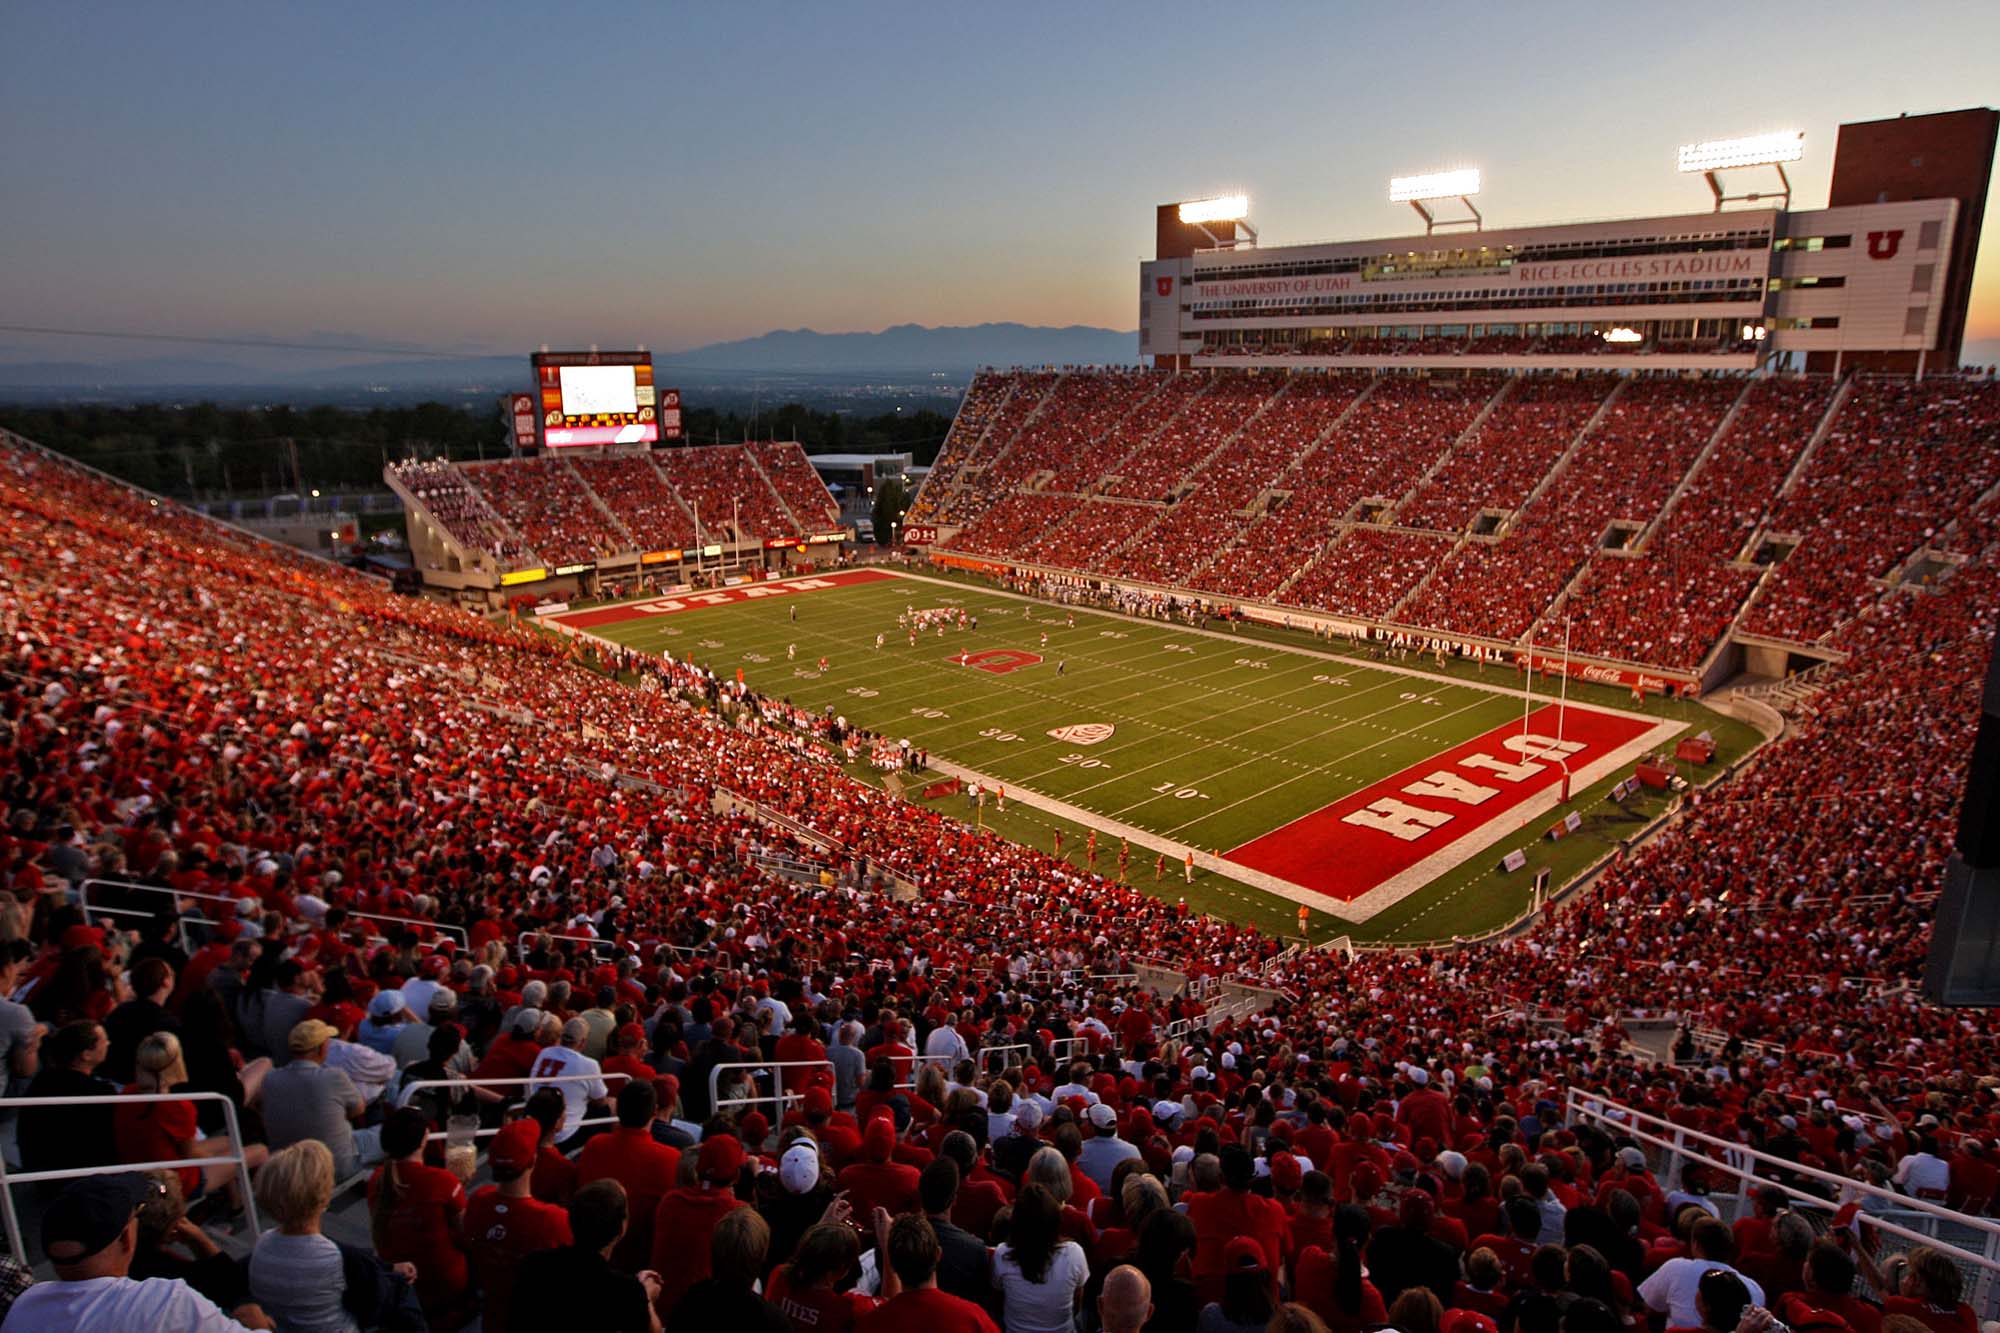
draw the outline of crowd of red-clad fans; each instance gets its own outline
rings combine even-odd
[[[1261,601],[1515,643],[1570,641],[1574,652],[1689,672],[1734,628],[1798,642],[1825,641],[1928,547],[1952,551],[1953,527],[2000,479],[2000,388],[1990,380],[1857,378],[1840,387],[1820,379],[1472,375],[1450,378],[1199,370],[1180,374],[1087,371],[981,374],[914,511],[961,527],[944,545],[971,554],[1141,581],[1222,599]]]
[[[461,546],[492,556],[506,565],[517,564],[525,554],[525,546],[518,534],[503,521],[469,484],[464,473],[445,462],[409,460],[391,464],[390,473]]]
[[[808,535],[838,521],[839,507],[796,442],[678,448],[660,453],[597,454],[509,460],[467,467],[436,461],[391,464],[390,475],[461,546],[496,557],[504,566],[519,566],[536,557],[549,564],[582,563],[631,552],[689,548],[701,541],[740,541]]]
[[[6,1333],[61,1328],[500,1329],[1382,1329],[1414,1333],[1759,1332],[1762,1309],[1814,1333],[1975,1333],[1962,1269],[1931,1247],[1892,1259],[1868,1220],[1768,1199],[1727,1225],[1702,1173],[1675,1171],[1610,1122],[1572,1115],[1568,1093],[1612,1099],[1791,1162],[1986,1213],[1996,1189],[2000,1050],[1984,1017],[1926,1007],[1913,992],[1994,632],[1997,551],[1982,546],[1938,591],[1873,604],[1839,634],[1854,659],[1788,737],[1585,898],[1509,944],[1444,954],[1307,953],[1086,873],[850,779],[792,711],[688,664],[622,659],[642,684],[624,685],[543,641],[250,540],[7,440],[0,447],[6,664],[0,679],[0,1055],[30,1098],[113,1096],[112,1102],[24,1108],[14,1137],[28,1170],[185,1161],[191,1165],[48,1188],[37,1237],[53,1276],[6,1275]],[[1621,1039],[1620,1016],[1667,1007],[1732,1041],[1682,1068],[1637,1057]],[[215,1243],[237,1209],[240,1156],[264,1227],[242,1262]],[[1218,1019],[1213,982],[1251,974],[1279,998]],[[711,799],[723,789],[809,828],[811,843]],[[369,1243],[335,1240],[326,1219],[354,1190]],[[1191,979],[1170,996],[1137,984],[1142,961]],[[788,1099],[753,1072],[782,1062]]]

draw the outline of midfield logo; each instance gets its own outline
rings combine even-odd
[[[1088,723],[1055,728],[1047,733],[1050,737],[1077,745],[1094,745],[1111,737],[1115,730],[1114,724]]]

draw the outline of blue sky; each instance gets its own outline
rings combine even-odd
[[[1792,125],[1808,131],[1799,202],[1823,203],[1837,122],[2000,102],[2000,4],[1822,2],[1810,6],[1537,4],[993,5],[13,4],[0,22],[1,322],[293,339],[322,335],[512,353],[545,342],[681,348],[781,327],[870,330],[901,322],[1135,325],[1137,261],[1150,254],[1155,203],[1228,188],[1248,190],[1267,243],[1399,233],[1411,217],[1383,200],[1390,173],[1476,162],[1490,181],[1481,206],[1493,225],[1704,208],[1705,187],[1671,169],[1678,143]],[[1972,333],[2000,339],[2000,202],[1990,206]],[[133,345],[2,336],[0,356],[127,357]]]

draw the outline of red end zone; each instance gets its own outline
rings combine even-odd
[[[895,579],[894,573],[875,569],[856,569],[766,583],[754,583],[690,593],[552,616],[546,619],[573,629],[590,629],[637,619],[730,604],[794,596],[828,588]]]
[[[1555,739],[1558,708],[1552,704],[1536,710],[1525,723],[1513,722],[1433,757],[1227,852],[1225,859],[1348,903],[1390,878],[1491,824],[1562,781],[1562,756],[1573,774],[1654,728],[1655,721],[1570,706],[1563,721],[1560,746]]]

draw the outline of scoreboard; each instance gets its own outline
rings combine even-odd
[[[537,352],[531,358],[536,383],[535,404],[538,441],[547,448],[654,443],[682,436],[679,392],[656,389],[651,353],[645,352]]]

